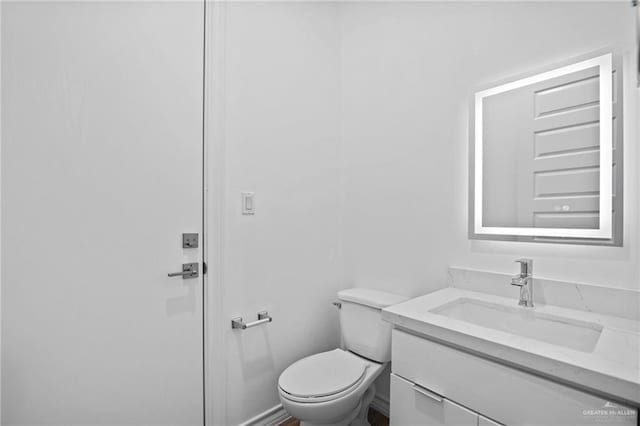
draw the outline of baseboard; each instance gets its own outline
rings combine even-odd
[[[371,403],[370,407],[389,418],[390,414],[390,403],[387,399],[376,394],[376,395]]]
[[[289,418],[289,414],[285,411],[281,403],[275,406],[237,426],[276,426]],[[376,395],[370,406],[371,408],[388,417],[390,413],[390,402],[386,399],[378,395]]]
[[[284,409],[281,403],[271,408],[239,425],[237,426],[277,426],[289,417],[289,415]]]

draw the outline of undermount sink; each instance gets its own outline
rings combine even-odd
[[[537,312],[531,308],[511,307],[468,298],[460,298],[431,310],[430,312],[454,319],[532,339],[585,352],[593,352],[603,328],[601,325]]]

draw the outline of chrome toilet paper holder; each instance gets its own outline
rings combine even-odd
[[[242,330],[271,322],[272,322],[273,318],[268,314],[268,311],[262,311],[258,313],[258,320],[252,322],[246,323],[242,317],[232,318],[231,323],[232,329],[240,329]]]

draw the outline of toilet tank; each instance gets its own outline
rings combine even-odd
[[[385,307],[400,303],[408,299],[407,297],[365,288],[353,288],[340,291],[337,296],[341,303],[340,316],[340,323],[342,336],[345,349],[349,350],[361,356],[381,363],[391,361],[391,324],[382,320],[381,311]]]

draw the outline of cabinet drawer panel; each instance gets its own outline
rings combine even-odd
[[[613,407],[606,400],[510,367],[506,366],[394,329],[392,344],[392,370],[398,375],[509,426],[528,425],[576,425],[613,422],[618,425],[636,425],[637,412],[618,404]]]
[[[428,391],[419,388],[413,383],[391,374],[391,391],[390,426],[420,426],[427,425],[434,426],[445,425],[468,426],[477,426],[478,415],[444,398],[439,398],[435,395],[430,396]]]
[[[502,426],[502,425],[482,416],[479,416],[478,421],[478,426]]]

